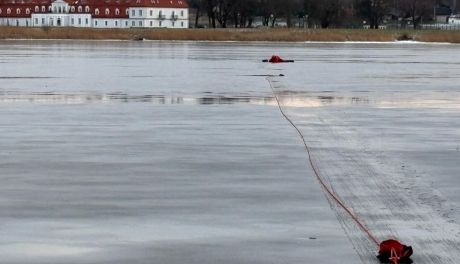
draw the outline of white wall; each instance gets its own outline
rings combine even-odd
[[[93,19],[93,22],[92,27],[97,28],[127,28],[131,27],[131,21],[128,19],[122,19],[96,18],[98,19]]]
[[[455,17],[451,17],[450,19],[449,17],[449,24],[460,24],[460,16],[459,18]]]
[[[69,26],[72,27],[92,27],[92,19],[91,14],[71,14],[73,13],[69,14]]]
[[[59,26],[64,27],[70,26],[69,25],[69,18],[68,14],[40,14],[36,13],[38,14],[32,14],[31,19],[33,24],[29,26],[39,26],[37,27],[44,26],[58,26],[58,22],[59,21],[60,21],[60,25]]]
[[[39,27],[48,26],[57,26],[57,19],[61,19],[61,27],[92,27],[92,19],[90,14],[42,14],[38,13],[36,14],[32,14],[32,19],[31,17],[32,24],[31,26]]]
[[[60,27],[84,27],[107,28],[129,28],[133,27],[138,28],[188,28],[189,24],[188,15],[189,17],[188,9],[159,8],[129,8],[129,19],[99,18],[92,18],[91,14],[71,13],[32,13],[31,18],[4,18],[0,17],[0,25],[21,26],[33,26],[37,27],[50,26],[57,26],[58,18],[61,22]]]
[[[29,18],[0,18],[0,25],[7,26],[7,25],[12,26],[31,26],[31,19]]]
[[[187,8],[129,8],[129,18],[138,20],[143,19],[148,19],[149,21],[142,26],[145,27],[156,27],[179,28],[189,28],[189,21],[188,19],[189,13]],[[150,26],[150,21],[153,21],[152,26]],[[139,27],[137,22],[135,27]]]

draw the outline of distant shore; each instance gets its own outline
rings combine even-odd
[[[13,27],[0,27],[0,39],[64,39],[87,40],[168,40],[201,41],[262,41],[285,42],[305,42],[309,41],[332,42],[341,42],[350,41],[363,42],[367,41],[378,42],[391,42],[401,40],[410,40],[424,42],[431,42],[460,43],[460,31],[422,30],[424,31],[412,30],[375,30],[353,29],[110,29],[78,28],[47,28]]]

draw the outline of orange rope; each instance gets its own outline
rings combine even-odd
[[[394,248],[392,248],[391,251],[391,255],[389,261],[390,259],[393,263],[394,264],[399,264],[399,257],[396,252]]]
[[[311,167],[317,179],[322,187],[331,198],[337,202],[350,216],[363,232],[364,231],[367,235],[378,247],[380,243],[376,238],[359,218],[358,216],[354,214],[350,208],[334,193],[331,188],[326,185],[315,165],[314,161],[313,161],[311,152],[302,132],[300,130],[294,123],[285,113],[282,108],[269,77],[266,77],[267,81],[269,82],[270,86],[278,107],[281,113],[284,117],[295,129],[299,135],[303,142],[308,158]]]

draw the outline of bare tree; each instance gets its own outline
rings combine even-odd
[[[322,28],[328,28],[332,26],[338,26],[340,23],[340,16],[343,11],[343,7],[344,1],[342,0],[304,0],[304,7],[305,11],[309,18],[309,24],[315,23],[313,24],[319,23]]]
[[[216,28],[216,11],[217,1],[215,0],[205,0],[205,6],[208,17],[209,25],[209,27]]]
[[[400,0],[399,6],[401,11],[402,12],[404,17],[409,18],[411,19],[413,24],[413,28],[416,29],[424,16],[431,15],[432,9],[434,5],[434,4],[433,0]]]
[[[280,15],[286,18],[286,22],[288,27],[292,27],[294,23],[293,20],[294,17],[298,17],[299,13],[303,13],[302,10],[302,1],[298,0],[285,0],[280,3],[276,6],[280,9],[279,11]]]
[[[234,0],[234,4],[232,6],[232,18],[234,26],[235,27],[251,27],[255,16],[257,15],[258,7],[258,1],[256,0]]]
[[[283,0],[260,0],[259,5],[259,12],[263,19],[263,25],[268,26],[274,27],[278,18],[282,15],[282,10],[281,6],[283,2]]]
[[[232,8],[235,2],[232,0],[217,0],[217,5],[215,10],[216,12],[216,17],[219,23],[222,28],[226,28],[227,27],[227,23],[231,14]]]
[[[384,21],[382,20],[389,10],[392,1],[388,0],[359,0],[357,4],[357,14],[362,18],[366,20],[369,24],[370,28],[374,29],[378,29],[380,24]]]
[[[195,19],[194,23],[194,27],[197,28],[199,23],[199,19],[202,15],[202,13],[206,7],[205,2],[204,0],[189,0],[189,5],[196,10]]]

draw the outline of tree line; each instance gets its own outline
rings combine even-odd
[[[324,28],[339,27],[349,27],[366,24],[371,28],[377,28],[388,18],[403,21],[409,21],[415,29],[424,19],[433,19],[433,9],[435,5],[440,3],[440,0],[189,0],[190,7],[196,9],[194,26],[198,27],[200,19],[207,18],[207,26],[214,28],[219,27],[225,28],[230,27],[254,27],[255,18],[262,18],[262,26],[271,27],[276,25],[282,18],[288,27],[299,25]]]

